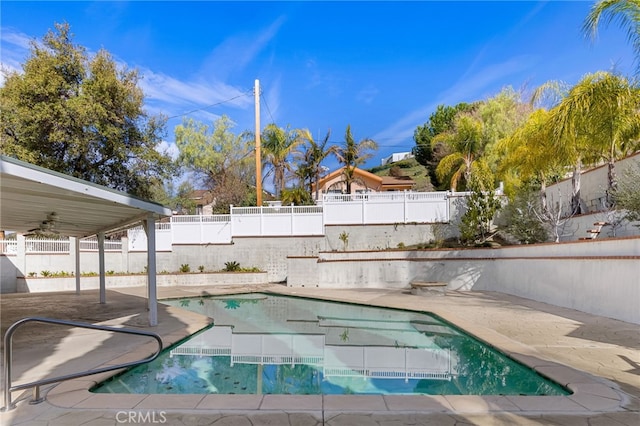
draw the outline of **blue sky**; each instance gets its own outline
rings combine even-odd
[[[593,1],[506,1],[316,2],[223,1],[39,2],[2,0],[1,13],[1,62],[6,69],[18,69],[28,55],[28,40],[40,39],[57,22],[69,22],[76,42],[94,53],[104,47],[122,65],[138,69],[142,77],[140,84],[146,95],[146,107],[149,112],[168,115],[166,142],[170,146],[174,139],[173,129],[185,116],[210,123],[224,113],[238,124],[233,131],[254,130],[254,80],[261,80],[261,127],[273,121],[281,127],[308,128],[319,141],[331,129],[331,142],[341,143],[348,123],[356,139],[373,138],[380,148],[366,166],[377,166],[382,158],[394,152],[408,151],[414,146],[413,133],[417,126],[425,123],[438,104],[452,105],[489,98],[507,86],[527,92],[549,80],[561,80],[572,84],[588,73],[615,68],[624,74],[632,75],[632,49],[625,32],[614,24],[601,29],[594,43],[582,36],[581,27]]]

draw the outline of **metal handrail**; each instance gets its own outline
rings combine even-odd
[[[155,333],[125,328],[119,328],[72,321],[38,317],[29,317],[20,320],[11,325],[4,334],[4,385],[5,393],[4,398],[5,404],[0,411],[5,412],[16,408],[16,405],[12,403],[12,392],[18,390],[29,388],[33,386],[33,398],[29,404],[36,404],[41,402],[45,399],[40,396],[40,386],[53,383],[86,376],[140,365],[155,360],[160,354],[163,348],[161,337]],[[38,322],[56,324],[82,328],[153,337],[158,343],[158,350],[151,356],[142,360],[124,363],[116,365],[50,378],[39,380],[33,382],[11,386],[12,348],[12,338],[16,328],[28,322]]]

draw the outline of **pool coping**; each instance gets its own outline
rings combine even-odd
[[[413,413],[477,414],[508,413],[523,415],[537,415],[543,413],[589,415],[587,414],[625,411],[628,396],[611,381],[544,358],[533,348],[509,338],[493,330],[457,317],[449,310],[441,310],[432,305],[427,310],[549,379],[571,390],[573,394],[560,396],[478,395],[245,395],[193,394],[119,394],[91,393],[89,389],[124,370],[118,370],[63,382],[50,389],[46,395],[47,403],[59,408],[72,409],[82,409],[143,410],[183,411],[233,413],[267,413],[272,412],[307,413],[319,418],[346,413],[404,414]],[[285,287],[281,289],[257,290],[259,292],[376,306],[381,305],[325,295],[309,294],[302,296]],[[145,358],[155,351],[157,345],[149,343],[104,364],[104,366]],[[188,336],[189,333],[174,333],[162,336],[164,347],[168,347]]]

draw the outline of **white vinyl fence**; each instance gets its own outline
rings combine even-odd
[[[383,224],[406,223],[443,223],[449,221],[449,211],[448,192],[441,192],[421,193],[404,191],[406,192],[391,192],[352,194],[348,195],[338,194],[326,194],[323,199],[324,217],[324,223],[328,225],[341,224]]]
[[[231,217],[233,236],[263,236],[324,235],[323,212],[323,206],[297,206],[256,207],[231,207]]]
[[[17,240],[0,240],[0,253],[5,254],[16,254],[17,252]]]
[[[156,251],[172,251],[172,245],[213,244],[230,244],[235,237],[288,236],[325,236],[325,225],[397,224],[416,223],[446,223],[450,220],[449,192],[439,192],[423,193],[406,191],[402,192],[367,193],[346,195],[334,194],[324,194],[322,205],[308,206],[231,207],[231,215],[181,215],[171,217],[169,222],[156,223]],[[26,253],[67,253],[71,250],[69,239],[50,240],[26,238]],[[139,226],[128,230],[128,251],[142,252],[147,250],[147,238],[143,228]],[[98,243],[96,237],[80,240],[80,251],[98,251]],[[17,246],[10,240],[1,242],[0,253],[14,254]],[[105,251],[119,251],[123,249],[121,241],[105,240]]]

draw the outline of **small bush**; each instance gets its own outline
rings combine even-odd
[[[204,272],[205,268],[204,265],[202,265],[198,266],[199,273],[200,271],[201,273]]]
[[[41,270],[41,275],[44,277],[48,277],[52,276],[52,273],[51,272],[47,270],[43,270],[42,272]]]
[[[191,272],[190,271],[190,265],[188,264],[182,264],[180,267],[180,272],[185,273]]]
[[[238,262],[234,261],[229,261],[231,262],[225,262],[225,266],[224,271],[231,272],[235,272],[240,270],[240,265]]]

